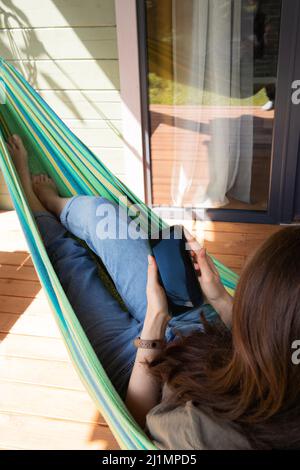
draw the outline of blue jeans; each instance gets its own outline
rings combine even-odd
[[[125,211],[117,205],[101,197],[75,196],[67,204],[61,214],[60,221],[54,216],[46,212],[36,213],[35,217],[51,261],[69,300],[93,348],[115,387],[124,399],[128,383],[137,352],[132,341],[141,334],[147,305],[146,290],[148,261],[147,257],[150,252],[150,247],[146,235],[135,240],[128,236],[129,225],[133,223]],[[200,308],[191,310],[179,316],[172,318],[166,332],[166,341],[172,341],[175,336],[174,329],[185,334],[202,327],[199,319],[201,309],[209,320],[216,319],[216,314],[210,305],[204,305]],[[127,308],[126,312],[118,301],[106,288],[99,277],[97,265],[87,249],[71,236],[70,233],[85,241],[88,246],[103,262]],[[113,238],[106,238],[106,227],[103,222],[108,213],[100,210],[109,207],[117,214],[115,227],[117,235]]]

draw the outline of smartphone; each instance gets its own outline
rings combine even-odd
[[[173,316],[179,315],[188,310],[202,305],[203,301],[203,297],[196,271],[195,271],[190,252],[187,248],[187,241],[184,235],[183,227],[179,225],[166,228],[157,233],[149,240],[153,255],[157,264],[161,283],[166,293],[168,301],[170,314]]]

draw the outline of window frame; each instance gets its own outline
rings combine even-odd
[[[268,211],[213,209],[198,209],[190,208],[196,219],[229,222],[269,224],[289,223],[293,221],[295,212],[298,159],[300,166],[299,145],[300,105],[293,105],[291,97],[293,92],[292,84],[295,80],[300,79],[300,55],[296,53],[300,48],[300,2],[296,0],[282,0],[282,7],[278,64],[278,79],[276,91],[275,115],[273,132],[272,153]],[[141,122],[143,141],[145,202],[153,208],[152,200],[150,126],[150,118],[148,92],[147,30],[145,0],[136,0],[137,24],[140,84],[141,114]],[[154,206],[156,212],[163,217],[174,218],[182,208]]]

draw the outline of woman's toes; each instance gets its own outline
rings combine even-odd
[[[21,163],[22,160],[24,164],[25,163],[27,159],[27,152],[20,137],[16,135],[13,135],[8,138],[8,148],[15,162]]]
[[[41,174],[37,175],[32,175],[32,182],[33,184],[42,185],[46,184],[47,185],[53,185],[55,188],[55,184],[53,180],[46,174]]]
[[[24,146],[22,140],[19,135],[14,134],[12,137],[12,140],[17,149],[20,150],[24,148]]]
[[[33,183],[36,184],[40,184],[42,181],[42,175],[38,174],[37,175],[33,175]]]
[[[15,149],[15,144],[13,139],[11,138],[13,137],[9,137],[7,142],[9,146],[12,151]]]
[[[20,138],[17,134],[13,134],[12,137],[13,142],[17,145],[21,144],[20,143]]]

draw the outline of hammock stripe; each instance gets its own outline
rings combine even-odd
[[[64,340],[77,371],[100,412],[107,422],[122,449],[139,450],[148,450],[155,449],[154,445],[136,423],[118,395],[93,350],[62,288],[46,252],[34,218],[28,205],[18,176],[6,146],[8,136],[15,133],[21,136],[28,151],[31,173],[46,173],[54,179],[62,196],[68,197],[75,194],[100,195],[113,201],[120,202],[129,209],[132,204],[138,205],[141,224],[144,229],[168,226],[161,219],[126,187],[71,131],[40,96],[13,66],[2,60],[0,81],[6,100],[4,104],[0,104],[0,165],[29,247],[37,273],[45,291]],[[216,260],[214,260],[226,289],[232,293],[239,277]]]

